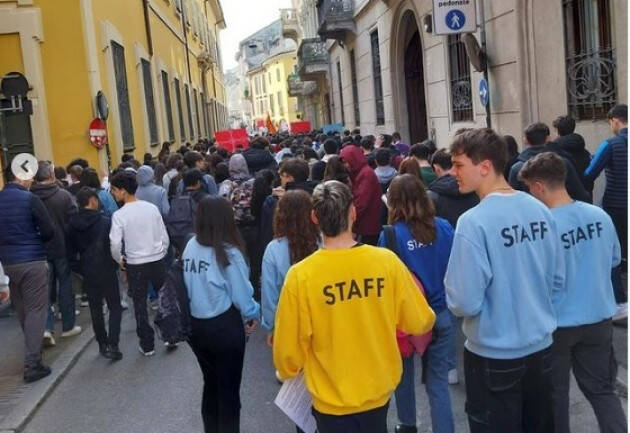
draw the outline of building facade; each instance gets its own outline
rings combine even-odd
[[[106,149],[98,150],[89,142],[88,131],[90,121],[99,115],[97,94],[101,93],[108,106],[107,128],[112,167],[119,163],[122,153],[133,153],[138,160],[146,152],[157,154],[161,143],[167,141],[176,145],[212,136],[214,131],[227,127],[226,96],[221,68],[221,56],[218,46],[218,34],[225,26],[220,0],[128,0],[53,2],[42,0],[0,0],[0,77],[16,71],[26,76],[30,87],[26,97],[32,106],[32,115],[1,115],[0,123],[3,168],[16,153],[30,152],[40,159],[48,159],[65,166],[72,158],[83,157],[93,166],[107,173],[108,161]],[[0,95],[4,105],[9,100],[5,95]]]
[[[307,114],[311,120],[330,112],[329,122],[342,122],[348,129],[359,127],[363,135],[400,131],[404,141],[415,143],[427,138],[434,138],[440,147],[447,146],[455,131],[463,127],[486,126],[486,111],[479,98],[479,85],[484,73],[475,70],[468,57],[464,44],[459,36],[440,36],[433,33],[432,0],[294,0],[294,10],[282,11],[285,34],[295,34],[298,39],[313,26],[312,10],[316,10],[317,35],[326,42],[328,58],[326,70],[319,73],[328,83],[324,86],[318,82],[317,90],[325,92],[317,98],[327,106],[317,115]],[[558,115],[570,113],[578,120],[577,132],[583,135],[591,152],[609,133],[605,112],[616,103],[627,102],[627,0],[477,0],[477,22],[485,24],[491,126],[503,134],[513,135],[521,144],[524,127],[535,121],[552,122]],[[298,64],[311,60],[310,52],[298,50]],[[473,35],[481,42],[481,29]]]

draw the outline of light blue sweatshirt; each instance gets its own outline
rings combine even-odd
[[[552,302],[552,291],[564,289],[564,265],[559,243],[555,221],[549,210],[539,201],[522,191],[511,194],[490,194],[478,205],[463,214],[458,221],[451,254],[445,278],[447,305],[455,315],[464,317],[463,331],[467,338],[465,345],[468,350],[483,357],[499,359],[512,359],[521,358],[549,347],[552,343],[552,334],[556,327],[556,320]]]
[[[249,280],[249,269],[241,252],[233,246],[225,247],[230,265],[222,269],[217,262],[214,248],[200,245],[194,236],[188,243],[182,255],[185,282],[190,300],[191,314],[194,318],[202,319],[213,318],[225,312],[233,305],[240,311],[242,316],[248,320],[259,319],[260,313],[260,306],[253,298],[253,288]]]
[[[280,294],[285,278],[287,272],[291,265],[289,246],[288,239],[285,237],[272,240],[268,245],[264,253],[262,262],[261,285],[262,321],[262,326],[267,330],[272,331],[274,327],[275,316]]]
[[[566,291],[554,293],[553,303],[557,314],[558,327],[570,327],[596,323],[612,317],[617,309],[611,281],[611,269],[620,263],[621,255],[619,241],[612,221],[608,214],[598,207],[582,202],[577,201],[570,204],[550,209],[557,223],[560,244],[566,267]]]

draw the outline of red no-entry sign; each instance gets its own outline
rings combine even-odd
[[[89,134],[91,143],[97,148],[100,149],[104,147],[107,143],[107,134],[106,125],[104,121],[100,118],[96,118],[90,123],[89,130]]]

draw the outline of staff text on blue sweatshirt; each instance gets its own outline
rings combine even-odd
[[[552,302],[552,291],[564,289],[564,270],[563,257],[560,253],[556,224],[549,210],[539,201],[522,191],[511,194],[490,194],[478,205],[462,215],[456,228],[452,251],[445,278],[446,294],[448,307],[456,315],[464,317],[463,330],[467,338],[465,345],[472,352],[488,358],[505,359],[514,359],[523,357],[549,347],[552,342],[552,333],[556,328],[556,320]]]
[[[184,281],[186,285],[190,301],[191,315],[199,319],[206,319],[215,317],[225,312],[233,305],[240,311],[242,316],[247,319],[258,319],[260,314],[260,306],[253,298],[253,288],[249,280],[249,269],[241,252],[233,246],[226,246],[229,265],[224,268],[220,268],[213,248],[200,245],[194,237],[188,243],[183,253],[182,258],[184,273]]]
[[[611,269],[620,263],[620,246],[612,220],[601,208],[582,202],[577,201],[570,204],[550,209],[557,223],[560,246],[560,251],[563,255],[566,268],[566,291],[554,293],[553,303],[555,308],[559,327],[569,327],[595,323],[611,318],[615,314],[616,306],[611,279]]]

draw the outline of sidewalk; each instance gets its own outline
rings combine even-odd
[[[65,370],[72,363],[73,359],[67,359],[69,355],[78,356],[82,349],[93,339],[89,309],[79,307],[81,301],[77,300],[77,308],[81,313],[76,318],[76,324],[83,328],[83,332],[77,336],[68,338],[61,338],[61,321],[55,321],[55,339],[57,343],[55,347],[43,350],[43,362],[53,369],[50,379],[46,378],[31,384],[25,384],[23,380],[24,338],[16,314],[0,318],[0,340],[6,349],[0,351],[0,432],[7,428],[7,416],[16,416],[16,408],[28,415],[40,403],[51,390],[63,371],[55,371],[55,367]],[[29,404],[24,399],[31,401],[33,407],[29,409]],[[12,426],[16,428],[20,426]]]

